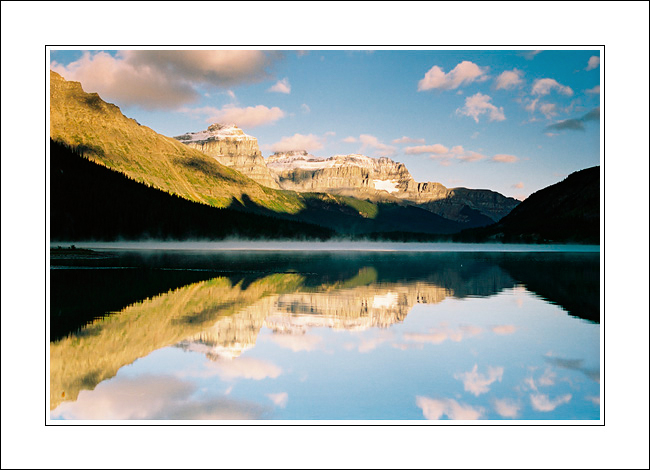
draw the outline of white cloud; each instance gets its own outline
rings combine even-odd
[[[434,399],[417,395],[416,400],[416,405],[423,410],[424,417],[429,420],[439,420],[444,415],[453,420],[478,420],[482,415],[484,411],[480,408],[474,408],[468,405],[459,404],[456,400],[450,399]]]
[[[600,85],[597,85],[593,87],[593,88],[585,90],[586,93],[591,94],[600,94]]]
[[[532,60],[536,55],[544,51],[542,50],[536,50],[532,51],[529,51],[522,54],[524,58],[528,60]]]
[[[191,84],[175,79],[149,67],[137,67],[122,58],[116,57],[104,52],[93,53],[85,52],[80,59],[65,66],[53,62],[51,69],[63,76],[67,80],[80,81],[85,92],[98,92],[103,99],[123,106],[135,105],[147,109],[173,109],[186,103],[194,102],[200,96]]]
[[[537,381],[537,383],[541,386],[550,386],[555,384],[556,373],[550,368],[546,368],[543,374]]]
[[[600,397],[592,396],[588,396],[590,397],[586,397],[586,399],[599,406],[600,404]]]
[[[489,386],[496,381],[501,381],[503,376],[504,368],[502,367],[488,367],[488,376],[478,373],[478,366],[476,363],[472,370],[468,372],[455,374],[454,378],[463,381],[464,386],[464,390],[478,396],[489,391]]]
[[[472,117],[478,124],[479,120],[479,116],[483,114],[489,114],[489,121],[502,121],[506,119],[502,107],[498,108],[490,102],[492,97],[479,93],[465,99],[465,105],[462,109],[458,108],[457,113]]]
[[[280,56],[277,52],[253,50],[141,50],[137,51],[121,51],[126,61],[139,66],[150,67],[160,71],[183,79],[221,86],[246,82],[263,80],[269,76],[266,70]]]
[[[294,334],[276,333],[270,336],[271,341],[283,348],[292,350],[293,352],[306,351],[311,351],[316,349],[322,341],[322,337],[308,334]]]
[[[101,419],[105,420],[154,419],[260,419],[265,409],[259,405],[222,398],[203,398],[196,394],[197,387],[193,384],[168,376],[143,375],[136,377],[123,377],[118,374],[116,378],[101,383],[93,390],[82,390],[75,402],[64,402],[52,412],[52,417],[70,419]]]
[[[225,87],[242,83],[259,81],[269,77],[267,70],[280,55],[270,51],[255,51],[251,50],[227,51],[204,50],[200,51],[147,50],[131,51],[119,51],[115,56],[102,51],[96,52],[85,52],[80,59],[65,66],[53,62],[50,67],[68,80],[80,81],[86,92],[98,92],[102,98],[122,106],[137,106],[147,109],[174,109],[197,100],[199,96],[197,88],[201,84],[218,87]]]
[[[267,91],[272,92],[274,92],[286,94],[290,94],[291,92],[291,86],[288,80],[288,78],[283,78],[285,79],[280,80],[267,90]]]
[[[550,78],[544,78],[535,80],[532,90],[532,95],[538,95],[543,96],[548,94],[555,89],[558,92],[567,96],[573,96],[573,91],[570,87],[562,85],[555,80]]]
[[[372,351],[385,342],[392,341],[394,337],[391,332],[383,331],[378,331],[374,336],[369,338],[363,337],[360,342],[357,350],[361,353],[366,353]]]
[[[393,146],[388,145],[381,142],[377,137],[371,135],[365,134],[359,135],[359,141],[361,142],[362,146],[360,150],[360,153],[366,152],[368,150],[372,150],[374,154],[383,157],[383,156],[387,157],[395,155],[397,149]]]
[[[297,133],[289,137],[283,137],[280,141],[270,145],[271,150],[274,152],[285,152],[293,150],[304,150],[309,152],[323,148],[323,146],[326,138],[312,134],[305,135]]]
[[[532,113],[533,112],[536,110],[537,104],[539,100],[539,98],[537,98],[535,99],[528,102],[528,103],[525,107],[526,110]]]
[[[584,69],[588,71],[598,67],[600,63],[600,58],[597,56],[591,56],[588,61],[588,66]]]
[[[455,160],[459,160],[463,162],[475,162],[487,158],[486,156],[477,152],[465,150],[461,145],[457,145],[449,149],[445,146],[441,144],[436,144],[432,145],[427,145],[411,147],[407,147],[405,150],[405,154],[418,154],[429,153],[429,157],[436,160],[440,164],[444,166],[448,166]]]
[[[277,406],[283,408],[285,408],[287,404],[288,400],[288,393],[286,392],[280,392],[282,393],[271,394],[267,394],[267,397]]]
[[[440,144],[435,144],[433,145],[425,145],[410,147],[408,147],[403,151],[407,154],[422,154],[426,153],[441,154],[446,154],[450,151],[448,148]]]
[[[235,124],[239,127],[245,129],[273,123],[285,116],[285,112],[277,107],[269,108],[265,106],[261,105],[243,108],[232,105],[227,105],[221,108],[217,108],[208,106],[194,109],[182,108],[179,111],[191,114],[196,114],[208,116],[204,122],[212,123]]]
[[[491,159],[493,162],[504,163],[514,163],[518,161],[518,157],[514,156],[515,155],[501,154],[497,154]]]
[[[556,105],[553,103],[541,103],[539,108],[541,113],[548,119],[552,119],[553,117],[557,115],[556,109]]]
[[[547,119],[551,119],[558,114],[557,111],[557,107],[556,103],[540,102],[540,98],[536,98],[532,100],[528,99],[527,98],[525,108],[527,112],[534,113],[537,111],[541,112]],[[533,117],[530,121],[534,121],[538,120]]]
[[[310,113],[311,110],[309,106],[308,105],[303,103],[301,106],[301,108],[302,112],[306,114]]]
[[[463,61],[447,74],[438,66],[433,66],[418,83],[418,91],[422,91],[437,88],[445,90],[455,89],[462,85],[466,85],[475,81],[481,81],[487,78],[486,75],[487,68],[482,68],[475,64],[469,61]]]
[[[513,325],[498,325],[491,328],[494,333],[501,335],[506,335],[513,334],[518,328]],[[513,188],[520,189],[524,187],[524,185],[522,182],[512,185]]]
[[[572,396],[571,394],[567,394],[557,398],[553,400],[549,399],[549,396],[544,394],[535,394],[530,396],[531,404],[535,410],[544,412],[548,412],[552,411],[559,406],[563,404],[567,403],[571,400]]]
[[[402,336],[406,341],[410,341],[414,342],[423,343],[440,344],[449,339],[450,339],[450,335],[448,333],[441,331],[435,331],[430,333],[406,333]],[[456,341],[461,340],[463,335],[456,337]]]
[[[418,139],[412,138],[405,136],[402,137],[398,139],[393,139],[392,143],[397,144],[418,143],[423,144],[425,143],[425,139]]]
[[[425,343],[440,344],[447,340],[458,342],[462,341],[464,338],[476,336],[482,332],[481,327],[470,325],[463,325],[456,329],[453,329],[446,326],[442,326],[437,328],[431,328],[428,333],[404,333],[403,338],[405,340],[420,343]]]
[[[537,391],[537,387],[533,378],[532,377],[528,377],[523,380],[523,381],[526,386],[532,390]]]
[[[358,142],[358,139],[352,136],[349,136],[345,138],[344,137],[343,142],[350,143],[354,143]]]
[[[501,416],[505,418],[517,418],[521,406],[520,404],[508,399],[494,399],[494,405],[495,411]]]
[[[440,165],[447,166],[451,165],[454,161],[469,162],[476,162],[489,158],[485,155],[471,150],[466,150],[460,145],[453,146],[451,149],[442,144],[437,144],[406,147],[403,152],[408,155],[413,155],[428,154],[429,157],[437,161]],[[499,162],[513,162],[519,159],[512,155],[499,154],[494,156],[491,160]]]
[[[522,75],[523,77],[523,72],[514,68],[513,70],[503,72],[497,77],[496,82],[496,89],[510,89],[518,86],[523,84]]]
[[[239,357],[232,360],[219,360],[206,363],[205,369],[197,375],[204,377],[207,376],[217,375],[223,380],[232,380],[242,378],[246,379],[259,380],[267,378],[276,378],[282,373],[282,369],[271,362],[247,357]]]
[[[482,160],[488,157],[486,157],[486,156],[477,152],[471,151],[467,151],[462,154],[457,156],[456,158],[466,162],[474,162]]]

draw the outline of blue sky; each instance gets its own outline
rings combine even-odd
[[[404,162],[416,181],[435,181],[450,187],[489,188],[520,199],[562,179],[571,172],[600,164],[600,50],[387,50],[365,51],[344,50],[274,51],[50,51],[51,67],[67,79],[80,81],[87,92],[98,92],[105,100],[117,104],[125,114],[167,136],[202,130],[214,122],[234,122],[248,134],[257,137],[265,158],[277,150],[304,149],[317,156],[357,153]]]

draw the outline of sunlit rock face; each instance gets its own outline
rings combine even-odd
[[[194,133],[188,133],[174,137],[189,147],[199,150],[207,155],[214,157],[220,163],[242,173],[262,185],[276,189],[280,188],[267,167],[260,151],[256,138],[246,134],[234,124],[217,124],[210,125],[207,130]]]
[[[301,192],[309,191],[314,192],[330,192],[354,195],[372,194],[376,191],[384,191],[388,194],[397,192],[399,184],[403,181],[413,180],[411,175],[403,164],[395,162],[387,158],[376,159],[359,154],[345,155],[338,155],[328,158],[315,157],[303,150],[272,154],[267,160],[267,165],[282,189],[288,189]]]
[[[463,188],[446,188],[443,184],[432,182],[416,182],[404,164],[385,157],[375,158],[359,154],[337,155],[328,158],[315,156],[302,149],[275,153],[265,160],[262,156],[256,138],[246,134],[234,124],[212,124],[207,130],[175,136],[175,139],[214,158],[220,163],[237,171],[266,187],[303,192],[314,192],[335,194],[376,201],[396,202],[418,206],[448,219],[459,222],[471,222],[475,225],[487,225],[502,218],[518,205],[519,201],[489,190],[478,190]]]
[[[460,222],[468,222],[471,216],[467,210],[477,211],[492,221],[498,221],[518,205],[519,201],[489,190],[478,190],[463,188],[448,188],[439,183],[431,182],[420,183],[415,181],[404,164],[385,157],[377,159],[358,154],[346,155],[338,155],[327,158],[316,157],[302,150],[272,154],[266,161],[268,168],[281,188],[301,192],[325,192],[375,200],[400,201],[419,206],[448,219]]]

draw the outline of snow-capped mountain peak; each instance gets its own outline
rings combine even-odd
[[[354,166],[364,168],[370,170],[374,170],[380,163],[378,160],[367,156],[358,154],[342,155],[336,155],[328,158],[324,157],[316,157],[308,153],[304,150],[295,150],[284,152],[277,152],[267,158],[267,166],[278,170],[307,169],[313,170],[317,169],[326,168],[347,167]]]
[[[256,139],[251,136],[246,134],[234,124],[226,124],[216,123],[209,126],[207,130],[192,133],[188,133],[174,137],[174,138],[183,142],[195,142],[224,139],[233,140],[245,140]]]

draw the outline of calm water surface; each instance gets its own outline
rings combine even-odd
[[[599,252],[504,252],[296,251],[204,250],[142,250],[131,247],[97,248],[93,254],[53,254],[51,259],[50,326],[50,415],[52,419],[123,419],[438,420],[600,420],[600,349]]]

